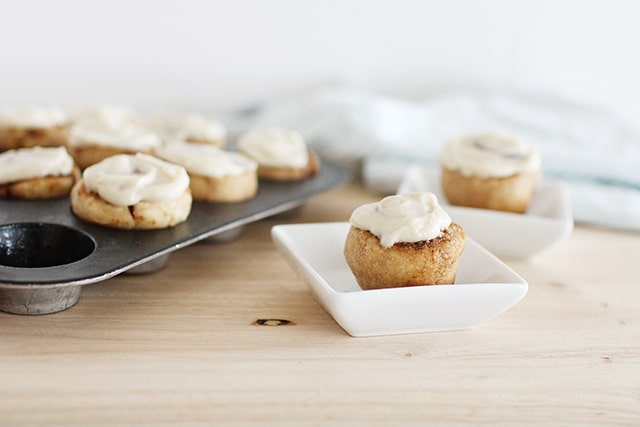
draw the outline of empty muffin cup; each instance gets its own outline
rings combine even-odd
[[[96,246],[94,240],[82,231],[58,224],[29,222],[0,225],[0,266],[8,267],[19,280],[21,270],[37,269],[61,266],[75,262],[87,257],[94,251]],[[0,283],[0,310],[16,314],[46,314],[60,311],[70,307],[77,302],[80,292],[80,285],[51,283],[39,284],[6,281]]]

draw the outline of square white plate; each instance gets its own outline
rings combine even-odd
[[[408,169],[399,186],[398,193],[430,191],[436,195],[440,203],[453,220],[463,227],[467,234],[497,256],[512,259],[527,259],[546,250],[568,236],[573,228],[573,219],[568,191],[562,183],[550,180],[542,179],[539,188],[526,213],[520,214],[483,209],[463,207],[449,205],[441,189],[439,168],[418,166],[413,166]]]
[[[523,298],[528,290],[527,282],[488,251],[469,238],[459,263],[455,285],[423,286],[369,290],[361,290],[344,258],[343,247],[350,224],[346,222],[331,223],[299,224],[274,226],[271,231],[274,241],[291,266],[309,285],[318,301],[344,330],[352,336],[369,336],[429,332],[466,329],[479,324],[503,312]]]

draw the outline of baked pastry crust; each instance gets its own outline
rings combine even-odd
[[[67,146],[67,150],[81,169],[84,169],[109,157],[120,154],[135,154],[138,152],[143,152],[148,154],[152,154],[148,151],[130,150],[121,148],[95,145],[96,146]]]
[[[278,181],[296,181],[305,179],[315,175],[319,172],[321,165],[320,159],[313,150],[309,149],[308,148],[309,158],[308,164],[303,167],[299,168],[279,166],[258,165],[258,176],[264,179]]]
[[[378,237],[368,231],[351,226],[347,235],[344,248],[344,254],[346,261],[359,284],[365,290],[372,289],[427,285],[450,284],[454,283],[459,259],[465,245],[466,236],[462,228],[457,224],[452,222],[442,235],[430,240],[413,243],[397,243],[388,248],[382,246]]]
[[[0,151],[21,148],[28,148],[38,146],[47,147],[66,146],[68,141],[69,131],[69,125],[63,124],[44,128],[39,128],[31,127],[27,128],[17,127],[0,127]]]
[[[81,171],[75,164],[71,174],[62,176],[49,176],[27,179],[5,184],[0,184],[0,197],[12,197],[24,199],[48,199],[68,196],[73,186],[81,178]]]
[[[525,213],[537,189],[540,177],[540,172],[533,172],[517,174],[509,177],[500,178],[492,177],[465,176],[458,171],[442,167],[441,183],[444,194],[451,205],[488,209],[518,213]]]
[[[250,199],[256,196],[258,189],[258,180],[256,170],[252,168],[239,175],[230,175],[218,177],[207,176],[190,173],[190,187],[194,200],[203,201],[227,203],[245,201]]]
[[[163,203],[154,203],[143,201],[131,206],[116,206],[102,199],[98,194],[87,191],[84,185],[84,181],[80,179],[74,186],[70,194],[72,210],[80,219],[107,227],[122,229],[157,229],[170,227],[185,221],[190,214],[192,202],[191,190],[187,189],[178,199]]]

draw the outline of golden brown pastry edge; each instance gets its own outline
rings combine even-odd
[[[153,155],[152,151],[129,150],[117,147],[111,147],[94,145],[88,145],[86,146],[68,146],[67,149],[70,154],[81,169],[84,169],[105,159],[112,156],[122,154],[132,155],[140,152]]]
[[[159,229],[171,227],[186,221],[191,211],[192,201],[191,190],[187,189],[177,200],[161,203],[153,203],[143,201],[131,206],[116,206],[108,202],[95,193],[87,191],[84,185],[84,181],[80,179],[71,190],[70,196],[72,211],[82,220],[107,227],[121,229]]]
[[[441,184],[443,192],[449,204],[459,206],[478,208],[518,213],[526,212],[538,188],[540,176],[539,171],[528,173],[524,173],[502,178],[470,176],[464,175],[458,171],[442,167],[441,178]]]
[[[458,263],[465,246],[466,236],[463,229],[457,224],[452,222],[442,235],[432,240],[413,243],[398,243],[388,248],[382,246],[378,237],[368,231],[351,226],[345,240],[344,255],[347,263],[361,288],[366,289],[374,289],[426,285],[450,284],[454,283],[457,271]]]
[[[66,124],[40,128],[32,127],[0,127],[0,151],[4,151],[12,149],[36,147],[35,146],[49,147],[66,146],[68,142],[70,125]]]
[[[71,174],[60,176],[49,176],[27,179],[5,184],[0,184],[0,197],[8,197],[24,199],[50,199],[68,196],[75,183],[80,179],[81,175],[80,169],[75,164]]]
[[[288,167],[267,166],[263,165],[258,165],[258,176],[263,179],[278,181],[299,181],[314,176],[319,172],[321,165],[320,159],[313,150],[309,149],[309,160],[306,166],[300,168]]]
[[[194,200],[200,201],[224,203],[234,203],[249,200],[256,196],[258,191],[258,177],[255,169],[249,170],[239,175],[230,175],[219,177],[204,176],[190,173],[190,187]]]

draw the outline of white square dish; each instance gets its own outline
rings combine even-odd
[[[469,239],[459,263],[455,285],[421,286],[362,291],[343,257],[343,247],[350,224],[346,222],[331,223],[299,224],[274,226],[271,231],[274,242],[292,267],[310,287],[316,298],[325,309],[348,334],[356,337],[431,332],[467,329],[484,322],[508,309],[524,297],[528,289],[528,283],[497,258],[473,240]]]
[[[555,181],[542,179],[539,188],[526,213],[521,214],[449,205],[441,189],[439,168],[434,167],[412,166],[406,172],[398,188],[397,193],[430,191],[436,195],[440,203],[454,221],[461,225],[467,234],[497,256],[512,259],[528,259],[548,249],[568,236],[573,228],[573,219],[568,191],[565,185]]]

